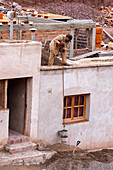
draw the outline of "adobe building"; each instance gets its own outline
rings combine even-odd
[[[0,54],[0,103],[1,107],[0,112],[0,125],[1,131],[0,140],[0,144],[4,145],[8,143],[9,131],[12,130],[29,137],[33,141],[41,142],[43,143],[52,144],[62,142],[58,132],[62,130],[64,125],[68,132],[68,138],[67,143],[71,145],[75,145],[77,140],[81,141],[80,148],[85,149],[107,148],[113,146],[112,132],[113,134],[112,125],[112,103],[113,97],[112,93],[113,89],[112,84],[113,80],[112,76],[113,66],[113,57],[104,57],[84,59],[73,61],[73,66],[54,66],[50,67],[46,66],[41,66],[41,43],[28,41],[8,41],[0,43],[0,48],[3,50]]]
[[[70,45],[70,59],[66,61],[71,62],[72,66],[54,66],[50,67],[46,66],[41,66],[41,53],[42,45],[40,42],[23,40],[18,40],[8,41],[2,40],[0,44],[1,51],[0,56],[0,112],[0,125],[1,131],[0,140],[0,144],[4,145],[8,143],[12,144],[15,137],[11,140],[11,135],[13,136],[16,131],[18,137],[20,134],[24,137],[36,142],[49,144],[53,144],[61,142],[61,137],[59,133],[63,128],[64,124],[67,131],[67,143],[74,146],[79,139],[81,142],[80,147],[84,149],[108,148],[113,146],[112,133],[113,133],[112,126],[112,103],[113,97],[112,93],[113,89],[112,84],[113,80],[112,76],[113,66],[113,56],[102,57],[81,59],[74,58],[74,39]],[[21,30],[28,30],[32,27],[34,27],[39,31],[43,30],[45,32],[51,30],[59,30],[69,29],[72,35],[74,35],[74,31],[83,28],[88,31],[87,38],[87,46],[91,48],[92,54],[99,53],[94,51],[95,47],[95,42],[96,24],[92,21],[74,21],[76,20],[65,23],[42,23],[24,26],[18,25],[14,25],[14,31],[18,31],[20,36]],[[9,29],[8,25],[0,27],[0,30],[5,31]],[[77,45],[75,38],[75,46]],[[18,141],[22,141],[20,137]]]

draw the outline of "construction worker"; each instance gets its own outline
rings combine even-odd
[[[52,66],[54,62],[54,58],[57,54],[58,55],[59,52],[61,52],[62,62],[62,64],[67,66],[70,64],[66,63],[66,49],[69,44],[69,41],[70,43],[72,39],[72,35],[70,34],[67,35],[60,35],[56,37],[51,41],[50,46],[50,52],[49,61],[48,65],[51,66]]]

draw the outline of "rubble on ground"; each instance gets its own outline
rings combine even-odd
[[[24,6],[22,6],[15,2],[12,3],[7,1],[8,2],[2,1],[4,2],[0,2],[0,12],[4,13],[5,15],[9,10],[13,10],[17,12],[17,15],[26,16],[33,15],[34,13],[34,16],[39,13],[40,14],[52,13],[66,16],[73,17],[75,19],[93,19],[94,21],[98,20],[96,19],[103,16],[103,14],[99,11],[91,7],[81,3],[69,2],[62,3],[64,2],[57,3],[51,2],[51,6],[50,3],[48,3],[45,5],[43,5],[39,3],[35,4],[34,8],[29,8],[27,3],[25,8],[25,4]],[[101,23],[101,20],[100,21]]]
[[[57,3],[59,2],[54,3],[54,2],[48,3],[44,5],[37,2],[37,4],[31,8],[28,7],[28,4],[26,4],[23,3],[24,7],[16,2],[12,2],[12,3],[8,1],[7,2],[3,1],[0,2],[0,12],[6,14],[9,10],[13,10],[16,11],[17,15],[24,16],[35,16],[38,14],[44,14],[51,13],[58,14],[71,17],[75,19],[91,19],[97,22],[98,25],[101,26],[108,27],[112,27],[113,25],[113,7],[111,6],[108,7],[104,6],[98,7],[98,11],[96,8],[92,7],[89,6],[82,3],[68,2],[62,3],[64,2]],[[26,8],[25,6],[26,5]]]
[[[23,8],[22,6],[15,2],[11,3],[12,2],[7,3],[9,2],[6,3],[4,2],[0,2],[0,13],[7,14],[8,11],[13,10],[18,14],[16,15],[25,16],[26,16],[34,14],[38,14],[38,11],[36,9],[32,8]]]
[[[100,10],[103,15],[102,19],[101,17],[103,24],[103,26],[106,27],[113,27],[113,7],[109,6],[109,7],[102,6],[101,5]]]

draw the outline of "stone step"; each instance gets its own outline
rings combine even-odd
[[[20,136],[22,137],[17,136],[19,137],[14,137],[9,139],[8,142],[8,144],[15,144],[24,142],[28,142],[29,141],[29,137],[27,136]]]
[[[2,145],[0,145],[0,151],[4,150],[4,146]]]
[[[31,150],[35,150],[37,148],[37,144],[36,144],[32,142],[24,142],[22,143],[12,144],[8,144],[5,146],[5,150],[12,154],[15,153],[19,152],[23,152]]]
[[[13,144],[25,142],[29,141],[29,137],[19,133],[20,132],[13,131],[15,130],[11,130],[10,129],[9,134],[8,144]]]
[[[17,165],[28,165],[26,166],[33,165],[39,165],[40,163],[44,163],[44,162],[52,157],[56,152],[54,151],[48,151],[50,152],[44,151],[42,152],[37,150],[34,150],[30,151],[22,152],[11,154],[7,152],[1,151],[0,154],[0,168],[1,166],[14,165],[12,166]]]

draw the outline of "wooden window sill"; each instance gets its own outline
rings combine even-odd
[[[7,110],[9,108],[0,108],[0,110]]]
[[[89,120],[84,119],[86,120],[75,120],[71,121],[63,122],[64,125],[67,124],[79,123],[83,122],[87,122]]]

